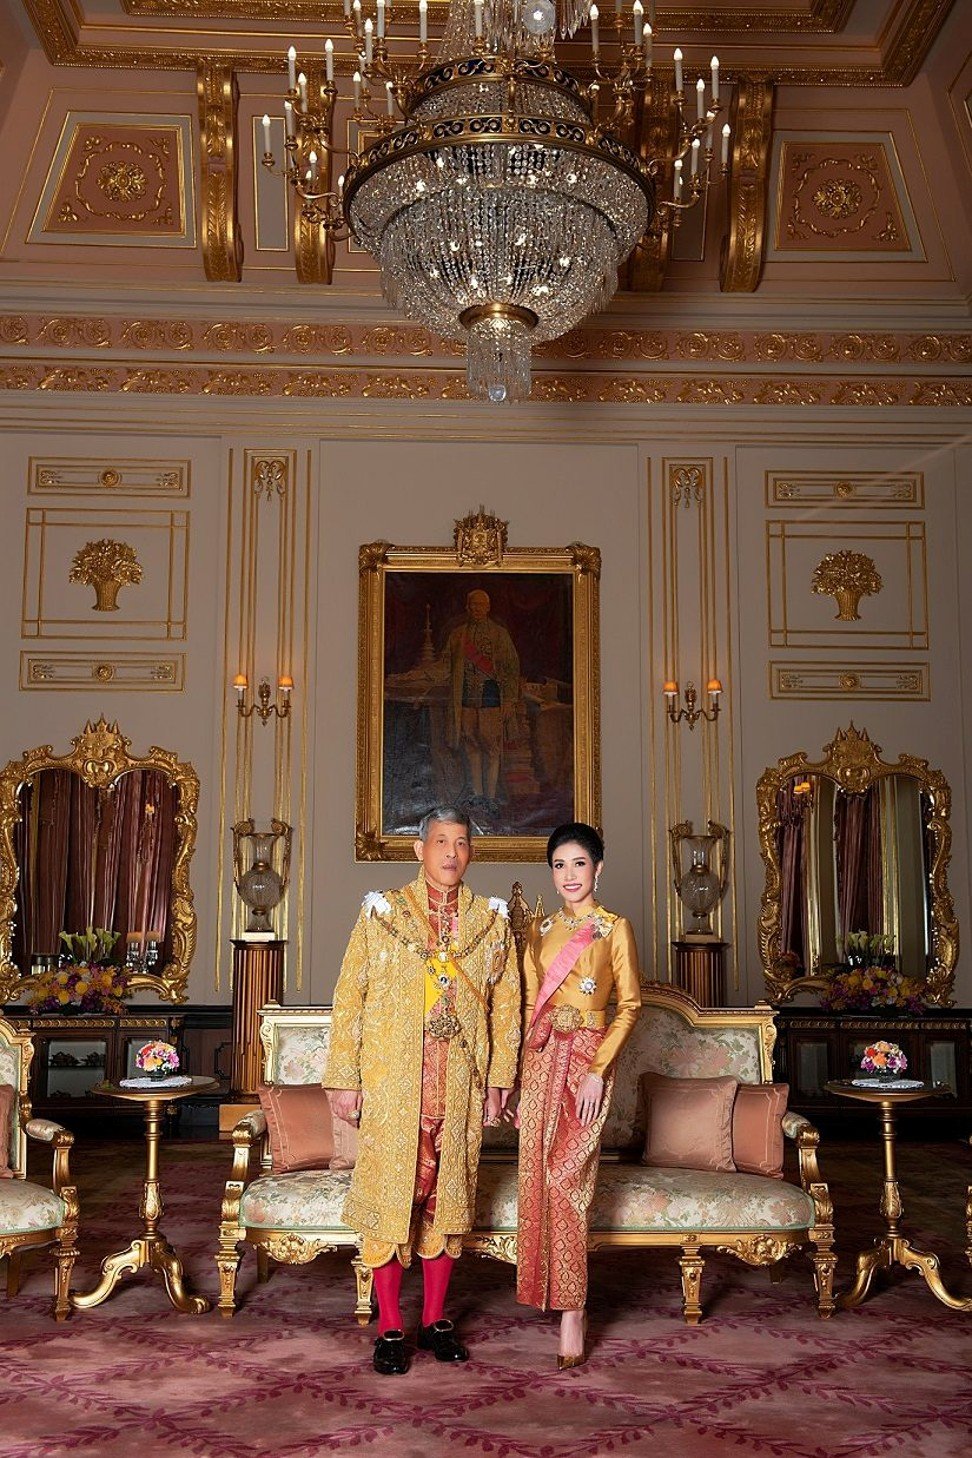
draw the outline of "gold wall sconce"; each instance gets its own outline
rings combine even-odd
[[[255,714],[264,726],[274,714],[281,719],[289,718],[291,708],[291,694],[294,686],[292,678],[288,675],[282,675],[278,678],[276,699],[271,703],[272,690],[269,680],[265,678],[259,683],[256,702],[246,703],[248,683],[246,675],[241,673],[234,678],[233,685],[237,700],[236,706],[239,715],[246,720]]]
[[[674,725],[684,720],[692,731],[699,719],[712,723],[719,717],[722,686],[720,680],[713,678],[708,681],[706,688],[709,708],[698,707],[698,694],[693,682],[687,683],[683,691],[684,705],[678,706],[679,687],[677,681],[666,681],[663,691],[667,702],[667,714]]]

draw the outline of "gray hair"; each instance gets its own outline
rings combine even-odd
[[[464,826],[467,836],[471,837],[472,831],[472,825],[469,815],[463,810],[451,805],[440,805],[432,808],[420,819],[418,830],[418,837],[422,842],[426,841],[432,826],[437,823],[454,824]]]

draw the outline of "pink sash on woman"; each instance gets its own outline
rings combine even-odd
[[[556,991],[560,988],[581,955],[594,941],[596,928],[592,919],[582,925],[562,948],[552,962],[545,976],[539,992],[527,1034],[533,1029],[544,1008]]]

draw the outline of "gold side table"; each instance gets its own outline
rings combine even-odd
[[[90,1292],[71,1295],[72,1305],[80,1310],[97,1306],[109,1296],[124,1274],[149,1266],[162,1274],[169,1299],[178,1311],[190,1314],[202,1314],[210,1308],[210,1301],[202,1296],[188,1294],[184,1287],[182,1263],[158,1226],[164,1210],[159,1175],[159,1152],[163,1119],[168,1105],[178,1100],[210,1091],[217,1087],[217,1080],[195,1075],[189,1084],[136,1089],[109,1082],[97,1084],[92,1092],[142,1104],[144,1109],[146,1149],[146,1167],[139,1213],[144,1228],[126,1249],[108,1256],[103,1260],[101,1280]]]
[[[886,1233],[875,1240],[873,1247],[857,1255],[855,1282],[849,1289],[838,1296],[838,1305],[844,1309],[856,1307],[866,1298],[876,1271],[896,1264],[919,1272],[934,1295],[951,1310],[972,1311],[972,1297],[957,1297],[950,1294],[941,1279],[938,1256],[913,1246],[900,1227],[903,1208],[896,1172],[895,1151],[896,1132],[895,1121],[897,1106],[928,1098],[947,1091],[930,1083],[923,1083],[920,1088],[899,1090],[855,1086],[851,1080],[832,1080],[825,1087],[836,1096],[873,1104],[879,1108],[884,1161],[884,1174],[880,1211],[887,1225]]]

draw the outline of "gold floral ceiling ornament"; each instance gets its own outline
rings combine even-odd
[[[884,583],[872,559],[866,554],[848,550],[826,554],[813,572],[812,589],[815,594],[834,596],[838,606],[837,619],[843,621],[860,620],[859,605],[861,597],[880,593]]]
[[[591,0],[451,0],[437,56],[429,54],[427,0],[418,0],[418,45],[398,35],[390,46],[387,0],[344,0],[345,27],[355,58],[352,122],[364,144],[334,181],[332,162],[342,151],[335,121],[335,43],[328,37],[322,58],[288,54],[284,173],[298,196],[301,218],[328,242],[350,236],[377,259],[387,301],[440,336],[462,342],[467,350],[467,382],[473,395],[496,402],[522,400],[530,394],[533,345],[560,337],[608,302],[618,288],[618,269],[660,214],[675,227],[683,211],[699,203],[719,171],[716,119],[721,112],[717,56],[687,77],[682,49],[673,49],[670,75],[658,78],[666,127],[663,157],[642,157],[635,124],[653,94],[652,0],[621,4],[603,18]],[[554,43],[589,24],[591,53],[583,83],[559,64]],[[270,117],[265,116],[263,165],[274,171]],[[729,126],[721,134],[721,175],[728,174]],[[667,190],[664,202],[656,196],[660,179]]]
[[[102,539],[96,542],[88,542],[75,554],[69,576],[71,582],[93,586],[96,598],[93,610],[101,612],[117,611],[119,607],[117,600],[118,592],[123,585],[135,585],[142,581],[143,571],[134,548],[128,544],[110,539]]]

